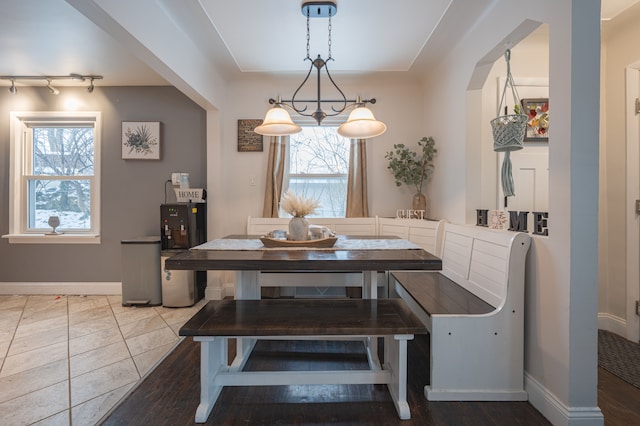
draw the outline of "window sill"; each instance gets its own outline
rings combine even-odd
[[[65,233],[56,235],[38,234],[12,234],[4,235],[1,237],[8,239],[10,244],[100,244],[101,239],[99,234],[82,234]]]

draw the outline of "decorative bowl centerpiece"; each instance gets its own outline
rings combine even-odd
[[[289,190],[282,197],[280,205],[281,209],[292,216],[289,222],[287,237],[286,239],[281,238],[284,231],[280,230],[276,230],[271,232],[267,235],[260,238],[265,247],[271,248],[276,247],[308,247],[323,248],[332,247],[338,239],[328,228],[309,224],[305,217],[310,214],[314,213],[315,209],[319,206],[319,202],[311,198],[307,198],[300,196]]]
[[[264,246],[268,248],[294,248],[298,247],[319,248],[330,248],[334,246],[338,238],[336,236],[317,239],[299,241],[278,239],[273,238],[266,236],[262,237],[259,237]]]

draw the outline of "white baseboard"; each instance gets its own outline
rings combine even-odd
[[[549,420],[553,425],[580,426],[604,426],[604,417],[599,407],[568,407],[538,381],[525,372],[525,389],[529,396],[529,402]]]
[[[627,335],[627,328],[626,319],[615,316],[611,314],[605,313],[598,313],[598,328],[604,330],[617,334],[623,337]]]
[[[122,294],[122,286],[121,282],[0,282],[0,295],[48,295],[52,294],[79,295],[118,295]]]

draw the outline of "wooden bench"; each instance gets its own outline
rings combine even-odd
[[[223,387],[228,386],[283,385],[300,384],[386,384],[401,419],[410,419],[410,410],[406,400],[407,358],[407,341],[413,339],[414,334],[426,334],[427,330],[422,323],[403,302],[397,299],[373,300],[318,300],[264,299],[260,300],[232,300],[210,301],[179,330],[180,336],[193,336],[194,340],[201,342],[201,400],[196,412],[196,422],[202,423],[206,421]],[[242,370],[256,339],[329,338],[370,339],[374,337],[384,337],[384,363],[382,367],[377,360],[377,354],[368,354],[372,370],[332,371],[266,371],[255,372]],[[238,340],[238,355],[232,364],[228,364],[228,342],[229,338],[243,338]]]
[[[391,272],[390,284],[398,295],[425,324],[430,334],[430,384],[425,387],[425,396],[430,400],[480,400],[503,401],[528,400],[524,386],[524,276],[526,255],[530,245],[529,234],[445,223],[442,243],[438,250],[443,261],[443,270],[439,272]]]

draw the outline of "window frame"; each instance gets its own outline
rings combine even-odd
[[[8,239],[10,243],[73,244],[100,244],[100,223],[101,131],[101,112],[16,112],[10,112],[10,161],[9,214],[9,234],[2,236]],[[89,180],[91,188],[90,206],[91,212],[91,228],[87,230],[72,230],[56,235],[48,235],[41,231],[28,229],[28,182],[33,176],[29,174],[31,169],[27,161],[32,155],[33,146],[28,146],[27,141],[33,142],[32,138],[27,138],[27,132],[33,133],[32,127],[46,127],[47,125],[60,127],[64,125],[82,127],[90,126],[94,128],[94,167],[93,176],[82,176],[82,180]]]

